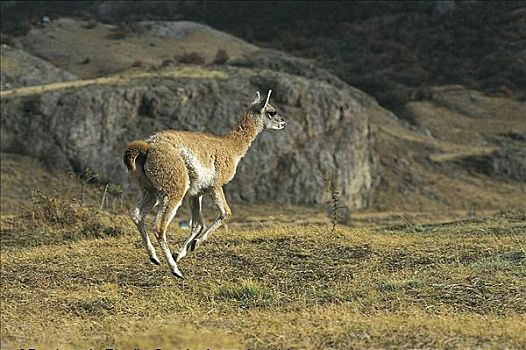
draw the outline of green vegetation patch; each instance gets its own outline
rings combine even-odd
[[[242,308],[259,307],[266,307],[277,304],[278,300],[273,290],[270,288],[252,280],[245,280],[243,279],[235,283],[230,283],[219,287],[215,293],[216,300],[234,303]]]

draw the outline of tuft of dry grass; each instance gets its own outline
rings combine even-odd
[[[90,238],[116,237],[132,231],[126,216],[116,216],[109,212],[100,210],[94,204],[85,205],[80,200],[47,195],[36,191],[32,197],[30,202],[25,205],[19,215],[4,215],[0,217],[0,235],[3,249],[19,249],[23,247],[56,244]]]

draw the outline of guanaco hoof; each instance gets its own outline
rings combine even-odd
[[[176,277],[182,279],[184,279],[183,275],[179,272],[180,273],[174,272],[172,270],[172,274]]]
[[[150,257],[150,261],[155,264],[158,265],[160,265],[160,262],[156,259],[152,257]]]

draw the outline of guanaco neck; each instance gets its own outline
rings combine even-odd
[[[252,143],[260,132],[262,131],[263,127],[259,125],[255,119],[250,116],[248,111],[242,118],[230,131],[225,134],[224,138],[230,141],[232,144],[234,152],[233,157],[242,157],[245,155]]]

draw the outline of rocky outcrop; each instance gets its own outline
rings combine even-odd
[[[230,63],[231,65],[250,68],[262,68],[304,77],[311,79],[324,81],[338,87],[345,87],[350,88],[348,85],[332,74],[327,71],[316,66],[314,61],[291,56],[280,51],[268,49],[261,49],[246,54]]]
[[[78,79],[75,75],[56,67],[46,61],[32,55],[22,50],[2,44],[1,49],[1,57],[2,67],[0,75],[0,86],[1,90],[6,90],[19,87],[37,85],[70,80]]]
[[[183,68],[172,68],[139,77],[125,76],[110,85],[95,82],[89,86],[65,88],[36,94],[20,92],[2,98],[2,150],[20,153],[46,160],[50,167],[58,169],[69,168],[79,170],[89,167],[109,181],[128,184],[128,176],[121,160],[121,154],[128,141],[148,136],[152,133],[165,128],[204,131],[221,134],[236,122],[256,91],[273,90],[272,100],[288,123],[286,130],[276,132],[268,131],[260,135],[239,167],[237,175],[226,191],[229,199],[252,201],[274,201],[302,204],[325,203],[326,195],[325,176],[335,177],[342,204],[350,208],[364,208],[368,204],[372,175],[368,111],[374,108],[375,114],[380,109],[374,100],[362,93],[344,86],[337,87],[326,82],[266,69],[248,69],[236,67],[215,67],[214,71],[194,66]]]
[[[505,179],[510,179],[526,183],[526,149],[524,144],[515,146],[508,145],[492,152],[491,154],[465,157],[459,161],[460,164],[473,171],[489,176]]]

